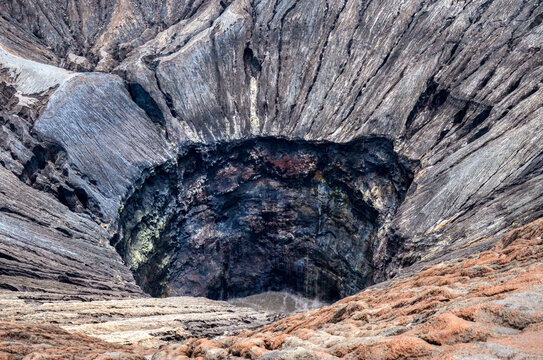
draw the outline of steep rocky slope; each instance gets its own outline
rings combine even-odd
[[[541,216],[541,86],[541,38],[543,9],[538,1],[479,0],[475,1],[335,1],[163,1],[65,2],[20,0],[0,8],[2,58],[2,164],[20,179],[9,180],[19,193],[28,191],[23,183],[53,195],[70,210],[93,217],[112,237],[118,230],[119,214],[124,202],[165,162],[182,162],[188,143],[211,144],[264,137],[345,143],[366,136],[380,136],[394,143],[394,152],[414,162],[415,178],[402,202],[381,221],[371,225],[378,230],[368,243],[373,271],[365,273],[375,281],[392,277],[398,270],[421,261],[460,255],[489,247],[503,231]],[[106,71],[122,76],[69,72],[52,66],[78,71]],[[369,197],[366,204],[375,208],[375,197]],[[378,191],[379,180],[369,186]]]
[[[330,301],[353,294],[372,283],[372,244],[377,237],[379,228],[395,211],[403,199],[413,177],[409,161],[396,155],[389,140],[378,137],[361,139],[344,144],[291,141],[272,138],[223,143],[213,146],[189,146],[174,165],[169,163],[155,171],[125,203],[119,217],[120,231],[112,241],[144,290],[153,296],[178,295],[204,296],[215,299],[225,299],[269,291],[289,290],[309,298],[317,297]]]
[[[348,295],[376,282],[414,273],[426,265],[469,256],[491,248],[502,235],[543,215],[542,78],[543,6],[539,0],[410,0],[406,1],[246,0],[130,0],[98,1],[13,0],[0,5],[0,288],[14,292],[30,291],[33,300],[70,299],[85,300],[152,295],[193,294],[221,298],[283,288],[331,300]]]
[[[143,296],[142,292],[134,283],[133,276],[109,245],[109,237],[106,231],[88,217],[73,213],[46,194],[21,183],[12,173],[0,166],[0,288],[15,291],[25,291],[45,293],[42,297],[63,299],[70,298],[85,299],[127,296]]]

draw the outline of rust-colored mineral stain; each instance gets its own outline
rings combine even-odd
[[[449,359],[478,354],[492,354],[492,350],[482,345],[486,342],[499,344],[512,353],[543,356],[543,291],[541,286],[543,279],[543,266],[539,265],[543,259],[543,218],[509,234],[493,249],[471,258],[456,260],[430,267],[416,275],[390,283],[385,287],[371,288],[326,307],[293,316],[265,326],[260,330],[231,337],[220,346],[229,355],[244,356],[254,359],[280,346],[280,351],[296,351],[296,346],[302,346],[318,358],[334,358],[380,360],[404,359]],[[509,301],[508,296],[530,299],[528,307],[523,311],[503,305],[503,301]],[[197,340],[190,340],[186,343],[189,354],[199,344]],[[501,261],[505,256],[510,262]]]

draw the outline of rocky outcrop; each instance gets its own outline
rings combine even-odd
[[[99,218],[105,223],[113,223],[117,217],[122,197],[135,187],[140,179],[144,179],[156,164],[161,164],[171,158],[173,152],[162,131],[149,120],[144,111],[133,102],[121,79],[113,75],[99,74],[82,74],[66,82],[55,91],[33,129],[44,142],[55,145],[65,150],[68,170],[66,182],[79,191],[84,199],[80,206]]]
[[[119,57],[152,38],[158,32],[187,17],[194,16],[204,1],[191,1],[121,0],[108,3],[95,0],[83,3],[77,1],[59,2],[44,0],[35,1],[23,0],[4,4],[0,12],[0,35],[5,45],[24,57],[65,67],[86,69],[90,68],[107,69],[118,62]]]
[[[427,268],[415,276],[380,284],[326,307],[296,315],[266,326],[255,332],[246,332],[238,336],[209,339],[192,339],[182,344],[170,345],[154,355],[153,359],[222,358],[279,359],[361,359],[374,360],[397,359],[463,359],[472,358],[505,359],[541,359],[543,355],[543,239],[543,219],[507,234],[492,250]]]
[[[45,294],[45,298],[70,299],[84,299],[129,296],[142,296],[142,292],[134,283],[132,275],[109,244],[109,235],[100,225],[95,223],[88,215],[73,213],[65,206],[56,201],[54,197],[25,185],[10,172],[1,166],[0,169],[0,288],[15,291],[34,291]]]
[[[87,299],[142,295],[132,276],[109,243],[112,236],[109,226],[117,216],[121,198],[152,164],[164,162],[169,156],[169,146],[160,131],[147,121],[145,113],[131,99],[130,94],[120,79],[112,75],[98,74],[78,75],[1,52],[0,62],[4,66],[0,116],[0,178],[0,207],[1,287],[15,291],[37,291],[47,298]],[[119,101],[101,108],[97,99],[109,95]],[[83,107],[76,109],[68,105],[74,101]],[[101,90],[97,91],[95,84],[100,84]],[[84,159],[96,159],[93,164]]]

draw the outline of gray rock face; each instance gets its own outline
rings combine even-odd
[[[15,55],[80,71],[90,69],[115,73],[124,80],[111,75],[55,76],[58,88],[29,94],[8,74],[13,65],[1,63],[5,71],[2,102],[9,102],[13,89],[20,92],[19,101],[2,110],[2,166],[20,178],[10,177],[15,194],[27,190],[27,185],[49,192],[70,209],[104,224],[111,238],[117,229],[120,204],[142,186],[165,162],[177,160],[190,143],[211,144],[264,137],[345,143],[365,135],[389,138],[396,153],[418,163],[415,178],[399,208],[379,225],[372,251],[373,279],[388,278],[409,265],[484,249],[503,231],[542,216],[542,90],[543,5],[538,1],[477,0],[341,1],[278,0],[274,1],[169,1],[59,2],[42,0],[13,2],[0,10],[0,44]],[[42,75],[52,77],[50,69]]]
[[[13,174],[2,167],[0,173],[0,288],[13,291],[40,292],[44,298],[85,299],[127,296],[142,296],[142,292],[134,283],[133,277],[109,244],[109,237],[107,232],[87,216],[74,213],[51,196],[21,183]]]
[[[49,61],[54,64],[72,67],[86,63],[81,57],[86,58],[88,62],[106,67],[117,62],[117,52],[125,53],[153,37],[157,32],[170,26],[186,17],[195,15],[203,1],[189,1],[173,0],[167,1],[145,0],[112,1],[108,2],[93,0],[83,3],[76,1],[23,0],[3,4],[0,18],[2,43],[27,58],[34,60]]]
[[[50,99],[47,106],[34,126],[34,130],[39,133],[41,138],[62,148],[67,150],[67,162],[70,169],[67,178],[80,191],[85,200],[82,205],[109,221],[116,218],[121,198],[140,178],[145,177],[142,173],[156,164],[163,163],[171,157],[170,147],[161,130],[150,121],[143,110],[132,101],[127,90],[120,79],[115,76],[102,74],[90,74],[78,76],[63,84]],[[109,99],[106,103],[102,99]]]

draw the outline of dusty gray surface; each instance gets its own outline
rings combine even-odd
[[[240,330],[255,328],[280,318],[278,314],[259,311],[223,302],[191,297],[172,297],[165,299],[142,298],[136,299],[81,302],[76,301],[66,302],[46,302],[42,303],[30,302],[21,298],[21,294],[0,292],[0,321],[12,321],[29,324],[57,325],[70,332],[80,333],[118,344],[133,345],[156,349],[172,341],[180,341],[193,337],[211,337],[237,334]],[[36,295],[32,292],[29,296]]]

